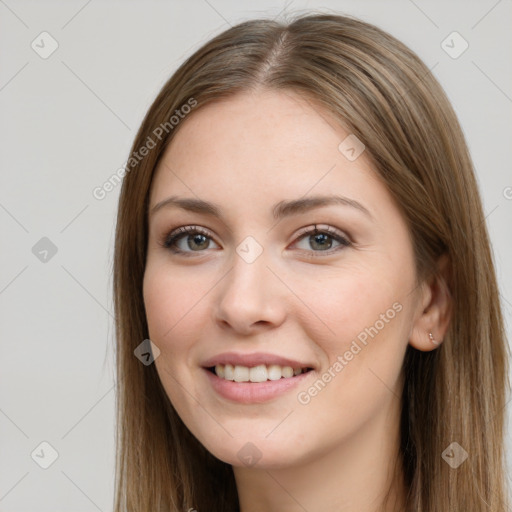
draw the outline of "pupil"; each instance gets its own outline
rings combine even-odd
[[[324,249],[328,248],[332,245],[332,241],[328,246],[325,243],[326,239],[330,238],[328,235],[324,234],[315,234],[317,235],[313,235],[314,239],[314,243],[318,243],[320,248]]]
[[[206,239],[206,238],[204,235],[200,234],[195,234],[197,235],[193,235],[193,244],[199,245],[200,247],[201,243],[201,238],[203,242],[203,244]],[[189,243],[189,248],[193,249],[192,248]]]

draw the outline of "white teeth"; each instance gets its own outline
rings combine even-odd
[[[292,377],[294,372],[292,367],[288,366],[286,366],[282,368],[282,376],[286,378],[288,378]]]
[[[216,374],[221,378],[225,378],[225,370],[224,366],[220,365],[217,365],[215,368]],[[231,380],[230,378],[229,380]]]
[[[282,378],[288,378],[299,375],[307,370],[300,368],[293,368],[289,366],[271,365],[260,365],[252,367],[237,365],[226,364],[226,365],[219,364],[215,366],[215,372],[218,377],[227,380],[238,382],[264,382],[268,380],[278,380]]]
[[[236,382],[245,382],[249,381],[249,368],[247,367],[236,365],[234,368],[234,373],[233,371],[234,379],[232,379]]]
[[[281,370],[281,366],[277,365],[269,365],[268,368],[268,378],[271,380],[279,380],[282,376]]]
[[[261,365],[254,367],[250,368],[249,373],[249,378],[250,382],[263,382],[267,380],[268,374],[267,369],[265,365]]]
[[[223,365],[217,365],[215,369],[218,376],[227,380],[234,380],[234,368],[231,364],[226,364],[224,367],[224,374],[223,376],[219,375],[218,368],[222,366]]]

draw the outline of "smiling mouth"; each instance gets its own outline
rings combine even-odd
[[[273,364],[269,365],[259,365],[251,367],[227,364],[225,365],[219,364],[206,369],[221,379],[228,381],[247,383],[257,383],[291,378],[313,370],[314,369],[308,367],[302,368],[293,368],[290,366],[282,366]]]

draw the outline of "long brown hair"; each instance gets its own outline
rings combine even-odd
[[[375,26],[350,17],[315,13],[283,23],[264,19],[243,22],[216,36],[187,59],[164,85],[144,119],[133,144],[132,155],[144,146],[151,147],[143,158],[131,158],[123,182],[118,211],[114,263],[114,299],[116,323],[117,380],[117,444],[115,512],[186,511],[232,512],[239,509],[232,467],[212,456],[189,432],[168,400],[153,364],[145,366],[134,354],[135,349],[148,335],[142,292],[148,237],[147,215],[149,191],[153,174],[162,154],[182,123],[204,105],[250,89],[292,90],[322,105],[365,144],[366,152],[400,207],[409,226],[415,251],[418,280],[435,275],[439,258],[445,254],[450,260],[449,290],[453,300],[452,321],[443,343],[435,350],[425,353],[408,346],[405,357],[400,456],[408,491],[406,509],[417,512],[445,512],[449,510],[505,512],[507,508],[503,434],[509,361],[492,255],[473,167],[461,128],[446,95],[425,64],[405,45]],[[461,445],[470,457],[455,470],[441,456],[453,441]],[[169,121],[178,109],[184,118],[176,126]]]

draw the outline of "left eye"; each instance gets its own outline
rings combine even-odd
[[[215,243],[206,230],[197,226],[186,226],[177,229],[169,234],[165,239],[162,245],[170,250],[174,253],[190,256],[195,252],[204,252],[204,249],[208,249],[210,242]],[[305,240],[314,250],[302,249],[311,252],[313,256],[317,256],[313,253],[323,252],[329,254],[351,245],[351,243],[346,237],[329,227],[318,229],[316,224],[313,229],[309,228],[305,228],[300,234],[294,245]],[[179,245],[182,240],[186,240],[186,246],[189,250]],[[333,241],[337,242],[339,245],[332,249]]]
[[[350,245],[350,241],[345,237],[329,227],[323,229],[319,229],[315,226],[312,230],[310,229],[302,233],[302,234],[299,238],[299,242],[305,240],[310,246],[320,248],[312,252],[328,252],[329,254],[336,251],[341,247],[346,247]],[[336,248],[332,250],[333,240],[339,244]]]

